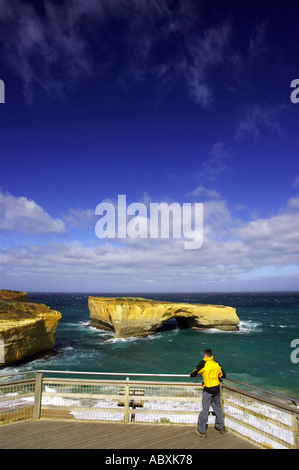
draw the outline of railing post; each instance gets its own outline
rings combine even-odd
[[[33,415],[33,419],[40,419],[41,409],[42,388],[42,383],[43,375],[42,373],[38,373],[36,376],[35,381],[35,385],[34,402]]]
[[[224,408],[224,404],[223,389],[222,382],[220,382],[220,402],[222,410],[223,418],[223,424],[225,427],[225,417]]]
[[[292,414],[292,427],[294,442],[294,446],[297,450],[299,447],[299,432],[298,421],[298,417],[294,414]]]
[[[126,379],[125,390],[125,401],[124,418],[124,422],[127,423],[129,422],[129,378],[127,375]]]

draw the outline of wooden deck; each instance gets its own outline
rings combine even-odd
[[[144,424],[134,423],[126,424],[118,423],[75,421],[64,421],[40,419],[35,421],[26,421],[0,426],[0,449],[132,449],[257,449],[257,446],[229,431],[222,436],[211,426],[207,431],[208,436],[206,439],[195,436],[195,426],[175,425]]]

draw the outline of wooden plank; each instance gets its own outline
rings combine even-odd
[[[120,394],[119,395],[113,394],[91,394],[87,393],[49,392],[43,392],[43,397],[65,398],[78,399],[96,399],[98,400],[105,399],[124,402],[124,395]],[[152,396],[149,395],[147,396],[129,394],[130,401],[144,401],[167,402],[195,402],[195,403],[200,401],[200,397],[187,397],[189,396],[181,397],[174,397]]]
[[[185,426],[131,423],[127,424],[78,421],[61,421],[41,419],[37,421],[27,421],[0,426],[0,449],[6,449],[116,449],[201,449],[206,448],[223,449],[253,449],[258,447],[230,432],[220,435],[213,427],[207,430],[208,438],[203,439],[195,435],[196,426]]]
[[[0,383],[0,390],[3,386],[3,388],[8,387],[6,388],[15,387],[17,385],[33,384],[35,383],[35,379],[23,379],[25,380],[21,380],[12,382],[6,382]]]

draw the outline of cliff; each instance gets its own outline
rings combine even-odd
[[[238,330],[239,319],[235,308],[217,305],[210,305],[164,302],[139,298],[121,297],[111,298],[89,297],[88,302],[90,313],[90,324],[99,328],[115,332],[115,337],[144,336],[156,333],[166,321],[175,318],[180,326],[198,329],[209,328],[214,328],[222,330]]]
[[[61,316],[60,312],[52,310],[47,305],[28,302],[28,293],[4,290],[0,292],[0,366],[6,365],[34,355],[40,353],[48,351],[53,349],[55,343],[56,333],[56,329]]]
[[[29,296],[27,292],[14,291],[8,290],[1,290],[0,293],[0,300],[4,300],[3,301],[7,300],[12,301],[12,300],[17,301],[23,301],[28,302],[29,300]]]

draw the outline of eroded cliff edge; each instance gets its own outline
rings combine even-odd
[[[235,308],[218,305],[209,305],[165,302],[140,298],[124,297],[108,298],[91,296],[88,300],[88,304],[90,313],[90,325],[116,333],[114,337],[144,336],[156,333],[166,321],[175,318],[179,325],[197,329],[210,328],[214,328],[222,330],[238,330],[239,319]]]
[[[22,292],[2,290],[0,293],[0,366],[4,366],[8,364],[16,362],[34,355],[52,350],[55,344],[56,332],[58,323],[61,317],[61,313],[51,309],[47,305],[28,302],[28,292]]]

